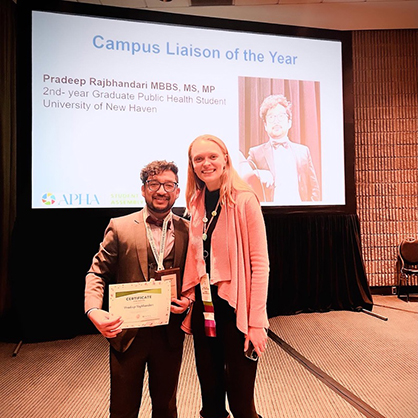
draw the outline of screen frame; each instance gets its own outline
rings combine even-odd
[[[32,168],[32,62],[31,46],[32,42],[32,11],[52,12],[85,16],[135,21],[191,27],[214,29],[272,35],[308,38],[320,40],[335,40],[341,42],[342,48],[343,123],[345,178],[345,205],[275,206],[262,206],[264,214],[286,213],[323,214],[335,213],[356,214],[356,204],[354,162],[355,152],[353,82],[352,49],[352,38],[351,31],[343,31],[302,27],[196,16],[139,9],[120,8],[62,1],[36,1],[23,0],[18,2],[18,57],[17,90],[18,105],[17,112],[18,123],[17,206],[18,216],[43,212],[47,213],[40,218],[61,216],[63,212],[75,214],[100,213],[104,216],[118,216],[133,212],[137,208],[65,208],[57,210],[44,210],[31,207]],[[175,213],[183,213],[185,208],[175,208]]]

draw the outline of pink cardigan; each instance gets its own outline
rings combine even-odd
[[[236,204],[232,207],[223,206],[211,239],[211,284],[218,284],[218,295],[228,302],[236,310],[237,328],[246,335],[249,327],[269,328],[266,309],[269,269],[269,264],[265,226],[260,206],[255,194],[249,191],[237,191],[234,197]],[[206,273],[205,263],[203,257],[203,243],[202,239],[203,225],[203,218],[205,213],[204,200],[204,191],[198,191],[192,202],[191,219],[189,234],[189,242],[182,288],[183,294],[194,300],[194,288],[199,282],[199,278]],[[183,323],[183,331],[190,333],[190,313]]]

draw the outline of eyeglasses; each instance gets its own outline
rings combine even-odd
[[[147,180],[146,183],[148,188],[151,192],[155,192],[159,190],[162,185],[164,189],[164,191],[169,193],[175,191],[178,186],[178,183],[169,181],[169,182],[162,183],[158,181],[154,180]]]
[[[279,114],[271,114],[266,116],[266,121],[271,123],[277,120],[281,122],[286,121],[289,119],[288,115],[285,113],[281,113]]]

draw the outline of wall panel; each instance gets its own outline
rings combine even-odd
[[[370,286],[392,286],[397,284],[396,264],[397,246],[402,239],[412,236],[418,237],[418,30],[392,30],[390,31],[361,31],[353,32],[353,63],[355,122],[355,166],[357,201],[357,211],[361,224],[362,248],[368,280]]]

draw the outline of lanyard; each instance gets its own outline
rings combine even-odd
[[[166,243],[166,238],[168,226],[168,221],[169,223],[171,213],[166,216],[163,222],[162,229],[162,233],[160,243],[160,249],[158,253],[152,232],[150,227],[146,220],[148,216],[148,212],[146,207],[143,212],[144,223],[145,223],[148,240],[149,241],[152,252],[157,263],[157,271],[164,269],[163,261],[164,259],[164,255]]]

